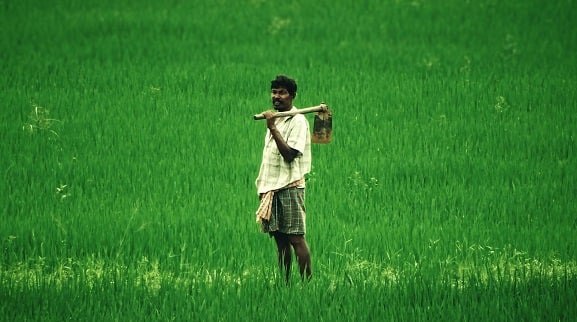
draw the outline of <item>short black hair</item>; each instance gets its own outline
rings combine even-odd
[[[278,88],[284,88],[288,91],[291,96],[296,97],[297,89],[297,85],[294,79],[284,75],[277,75],[275,79],[271,81],[271,89]]]

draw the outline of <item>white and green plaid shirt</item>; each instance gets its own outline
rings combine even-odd
[[[289,146],[299,152],[296,158],[290,163],[285,161],[280,153],[272,136],[268,128],[265,138],[262,161],[258,177],[256,181],[257,190],[259,194],[273,190],[277,190],[286,186],[291,183],[301,179],[310,172],[311,164],[310,134],[308,121],[305,116],[301,114],[276,119],[276,126],[282,136]],[[291,109],[296,111],[296,106]],[[304,184],[299,187],[304,187]]]

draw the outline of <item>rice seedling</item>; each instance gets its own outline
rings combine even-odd
[[[577,11],[573,2],[417,1],[291,1],[281,5],[268,1],[165,2],[59,1],[53,5],[29,0],[4,4],[0,16],[1,115],[0,202],[0,320],[87,320],[333,320],[570,320],[576,315],[576,244],[572,242],[577,228],[575,138],[577,65],[570,55],[577,47],[573,22]],[[295,77],[299,84],[298,107],[327,102],[334,112],[333,143],[313,146],[313,171],[307,178],[308,238],[313,256],[313,280],[301,284],[296,275],[288,288],[276,266],[274,243],[253,223],[258,200],[254,185],[265,127],[250,116],[269,108],[268,81],[281,72]]]

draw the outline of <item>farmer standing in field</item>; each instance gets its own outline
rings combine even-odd
[[[261,165],[256,184],[261,203],[257,213],[257,222],[261,222],[262,231],[275,239],[278,252],[278,263],[280,268],[285,270],[287,284],[289,281],[292,258],[291,246],[294,249],[302,280],[306,275],[307,281],[311,276],[311,261],[309,248],[305,239],[306,227],[305,198],[305,184],[304,175],[310,172],[311,164],[311,158],[309,124],[304,115],[300,114],[289,116],[273,118],[275,111],[267,111],[262,114],[266,117],[267,129]],[[295,109],[293,104],[297,91],[297,84],[293,79],[280,75],[271,81],[271,96],[274,109],[279,112],[289,111]]]

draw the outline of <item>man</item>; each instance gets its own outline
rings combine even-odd
[[[311,276],[311,262],[309,248],[305,239],[306,227],[305,198],[305,183],[304,176],[310,172],[311,163],[309,123],[303,114],[274,118],[275,112],[267,111],[263,113],[266,119],[267,128],[261,166],[256,184],[261,203],[257,215],[257,221],[261,222],[262,231],[275,238],[278,252],[278,263],[280,268],[285,270],[286,282],[289,282],[292,259],[291,247],[293,248],[298,262],[302,280],[306,274],[307,281]],[[297,91],[297,85],[294,80],[286,76],[280,75],[271,81],[271,96],[274,109],[280,112],[296,110],[293,104]]]

